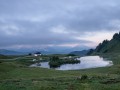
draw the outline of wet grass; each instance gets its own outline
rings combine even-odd
[[[105,55],[101,55],[112,60],[114,64],[114,65],[109,67],[105,67],[90,69],[77,70],[61,71],[52,69],[38,68],[30,68],[26,66],[29,65],[29,60],[33,58],[31,57],[30,56],[28,60],[26,56],[25,58],[22,57],[23,60],[22,61],[20,57],[19,60],[4,60],[6,61],[1,60],[0,67],[0,90],[119,90],[120,88],[120,55],[118,54],[109,54]],[[27,61],[24,61],[25,60]]]

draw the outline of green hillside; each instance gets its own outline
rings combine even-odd
[[[120,33],[116,33],[112,36],[114,37],[110,40],[111,41],[105,40],[97,46],[95,50],[94,51],[90,53],[91,52],[87,52],[90,54],[103,53],[119,53],[120,51]]]

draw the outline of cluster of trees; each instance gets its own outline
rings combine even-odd
[[[115,33],[113,37],[113,39],[120,40],[120,31],[119,33]]]
[[[80,61],[79,60],[69,59],[59,59],[59,57],[58,56],[54,56],[50,58],[50,63],[49,61],[50,68],[54,68],[59,67],[64,64],[73,64],[80,63]]]
[[[100,52],[102,48],[106,46],[109,42],[108,40],[105,40],[97,46],[95,50],[96,52]]]
[[[66,56],[77,56],[74,54],[69,54]]]
[[[95,52],[97,53],[98,51],[98,53],[102,51],[101,50],[105,47],[106,47],[107,44],[108,46],[109,41],[107,40],[105,40],[97,46],[96,49],[90,49],[88,53],[86,54],[89,55],[90,55]]]
[[[94,51],[94,49],[90,49],[86,55],[91,55]]]

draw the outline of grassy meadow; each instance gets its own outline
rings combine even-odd
[[[118,53],[111,54],[109,53],[110,54],[100,55],[102,56],[109,59],[113,61],[114,65],[109,67],[104,67],[91,69],[75,70],[63,71],[51,69],[39,68],[35,68],[27,67],[34,62],[31,60],[35,57],[25,56],[17,56],[9,57],[5,58],[1,57],[0,62],[0,90],[119,90],[120,88],[120,54]],[[45,59],[49,57],[50,56],[44,56]]]

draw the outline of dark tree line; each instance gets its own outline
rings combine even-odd
[[[95,50],[96,52],[100,52],[102,48],[106,46],[109,42],[108,40],[105,40],[97,46]]]
[[[120,40],[120,31],[119,33],[115,33],[113,37],[113,39],[118,40]]]

